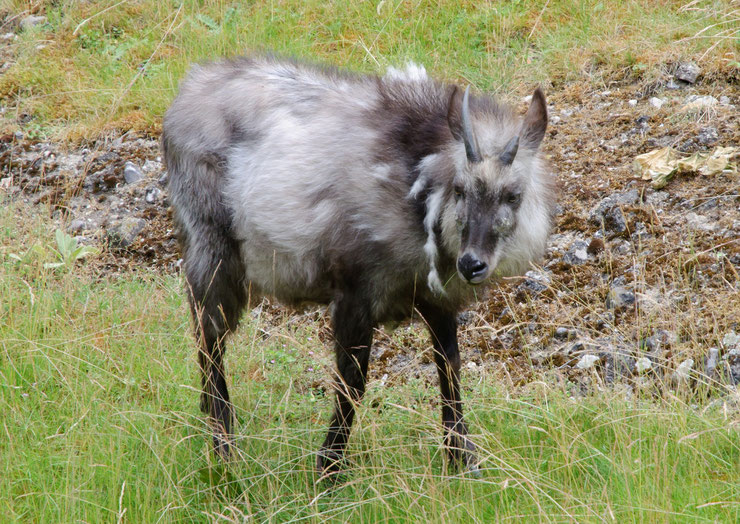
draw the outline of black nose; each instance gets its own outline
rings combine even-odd
[[[467,253],[459,259],[457,264],[459,272],[469,281],[479,278],[485,274],[488,268],[487,264],[468,253]]]

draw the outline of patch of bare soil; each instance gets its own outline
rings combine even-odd
[[[662,386],[721,391],[740,384],[740,176],[735,168],[713,176],[682,175],[658,191],[632,171],[632,160],[638,155],[668,145],[685,154],[740,144],[738,77],[735,69],[724,70],[721,63],[689,84],[675,78],[675,64],[649,81],[618,75],[598,89],[589,82],[571,83],[549,94],[551,124],[545,142],[546,152],[560,182],[559,213],[544,262],[525,277],[504,282],[460,318],[465,373],[478,377],[502,379],[514,386],[545,378],[581,393],[616,382],[631,391]],[[165,191],[166,173],[155,138],[127,135],[72,149],[31,139],[19,133],[0,136],[0,198],[48,205],[53,219],[83,242],[105,248],[102,256],[90,263],[102,275],[144,267],[170,272],[179,270],[179,259]],[[415,377],[436,381],[432,357],[428,345],[419,326],[402,326],[394,332],[378,330],[370,376],[385,383]],[[261,311],[266,337],[289,318],[281,307],[266,302]],[[321,339],[330,342],[326,316],[319,311],[300,316],[308,323],[319,319]]]

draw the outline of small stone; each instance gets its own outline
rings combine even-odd
[[[588,243],[577,239],[571,246],[567,252],[562,256],[562,261],[566,264],[573,266],[585,264],[588,260]]]
[[[119,247],[126,247],[132,244],[140,233],[146,226],[146,221],[142,219],[133,217],[128,217],[108,228],[107,234],[112,245]]]
[[[127,184],[132,184],[142,179],[144,176],[143,174],[137,166],[131,162],[126,162],[124,169],[124,179]]]
[[[717,224],[711,221],[710,219],[703,215],[699,215],[693,212],[686,213],[686,223],[691,229],[710,232],[714,231],[717,227]]]
[[[11,32],[9,32],[2,35],[0,35],[0,42],[6,43],[14,40],[17,38],[15,34]]]
[[[550,282],[550,280],[546,273],[530,270],[525,273],[525,279],[523,283],[518,286],[517,291],[527,294],[538,295],[547,289]]]
[[[561,117],[560,117],[556,115],[550,118],[550,123],[554,125],[557,124],[559,124],[561,121]]]
[[[723,335],[722,344],[726,349],[740,348],[740,336],[732,330]]]
[[[660,109],[664,103],[664,100],[661,99],[656,97],[651,97],[648,101],[649,104],[654,107],[658,109]]]
[[[155,187],[151,187],[146,190],[145,197],[146,202],[152,204],[156,202],[160,199],[162,192],[159,188]]]
[[[575,366],[579,369],[588,369],[594,366],[600,359],[597,355],[585,354],[579,360]]]
[[[719,353],[719,349],[715,347],[709,349],[709,351],[705,361],[705,372],[707,376],[711,378],[715,375],[718,362]]]
[[[720,97],[719,100],[720,105],[725,106],[730,106],[731,104],[731,100],[728,96],[724,96],[724,95]]]
[[[622,286],[616,286],[611,288],[607,296],[606,303],[606,307],[609,309],[624,309],[635,304],[636,298],[633,292]]]
[[[159,177],[158,182],[158,184],[162,186],[166,186],[168,181],[168,172],[166,171]]]
[[[645,357],[641,357],[636,360],[635,364],[635,368],[638,373],[642,373],[652,368],[652,362],[649,358]]]
[[[678,68],[674,76],[677,79],[691,84],[695,83],[699,74],[701,70],[695,63],[691,62],[684,62],[679,64]]]
[[[67,228],[67,231],[72,234],[82,232],[86,227],[86,221],[83,219],[73,219]]]
[[[627,229],[627,225],[626,220],[621,210],[618,206],[613,206],[604,216],[604,227],[609,232],[611,237],[624,233]]]
[[[23,30],[27,30],[34,27],[44,24],[47,20],[46,16],[29,15],[21,20],[20,25]]]
[[[569,330],[566,328],[561,326],[556,329],[556,330],[554,335],[556,339],[563,340],[567,339],[569,334]]]
[[[681,109],[682,112],[698,111],[713,107],[718,104],[718,100],[714,97],[709,95],[703,96],[691,95],[685,100],[685,104]]]
[[[628,105],[631,107],[636,107],[638,102],[636,99],[631,99],[628,101]]]
[[[711,127],[707,126],[700,129],[699,133],[696,138],[700,144],[705,145],[709,145],[713,144],[718,141],[719,138],[717,129],[715,127]]]
[[[675,377],[680,380],[687,380],[694,365],[694,360],[690,358],[685,360],[679,364],[674,373]]]
[[[678,83],[672,78],[667,82],[666,86],[665,84],[666,89],[673,90],[680,89],[686,85],[688,84],[683,83]]]

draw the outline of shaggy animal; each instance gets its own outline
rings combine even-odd
[[[244,306],[265,294],[292,306],[307,303],[331,304],[337,369],[335,410],[316,464],[322,473],[338,472],[357,404],[363,395],[374,328],[380,324],[412,318],[422,319],[430,333],[440,382],[445,441],[450,459],[474,469],[476,460],[463,418],[460,390],[456,316],[482,286],[502,276],[519,274],[544,252],[554,201],[553,181],[537,152],[548,122],[544,95],[538,88],[523,119],[495,101],[428,78],[423,67],[410,64],[403,70],[390,68],[383,77],[360,75],[261,55],[193,67],[163,121],[163,150],[169,172],[169,192],[180,239],[202,373],[201,408],[213,423],[215,451],[227,457],[233,416],[223,367],[224,337],[235,330]]]

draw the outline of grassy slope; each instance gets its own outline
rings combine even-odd
[[[716,44],[708,56],[722,57],[737,44],[738,11],[728,1],[692,2],[632,0],[621,2],[586,0],[484,2],[463,0],[413,1],[342,1],[270,2],[181,1],[80,2],[65,0],[57,2],[30,2],[32,6],[44,5],[48,23],[22,34],[14,44],[18,62],[0,78],[0,97],[15,109],[5,124],[11,126],[13,117],[25,114],[35,118],[24,126],[33,134],[88,138],[107,128],[155,130],[190,62],[237,54],[245,50],[268,49],[372,72],[410,59],[422,62],[434,73],[491,91],[526,87],[527,92],[534,83],[558,82],[586,75],[598,81],[600,69],[633,68],[638,74],[652,65],[703,51]],[[6,0],[15,12],[23,12],[29,2]]]
[[[628,402],[617,390],[574,400],[559,388],[538,381],[513,397],[492,378],[465,369],[463,380],[470,425],[483,463],[483,477],[449,476],[444,472],[436,388],[415,381],[387,388],[378,382],[371,383],[349,448],[350,472],[346,483],[333,491],[317,480],[313,470],[314,452],[322,440],[331,400],[318,385],[328,373],[332,357],[318,342],[320,331],[316,322],[287,322],[265,327],[274,334],[262,341],[260,315],[254,314],[236,338],[228,359],[238,417],[239,460],[228,470],[211,462],[208,433],[197,409],[196,376],[187,314],[178,277],[145,274],[97,278],[82,266],[70,271],[43,269],[51,254],[30,254],[20,263],[7,256],[34,242],[48,247],[53,237],[41,219],[18,227],[14,208],[0,210],[0,381],[0,412],[4,414],[0,444],[0,518],[4,521],[35,522],[169,521],[254,518],[273,521],[337,519],[363,523],[404,518],[408,515],[435,522],[472,521],[489,522],[515,518],[550,522],[627,520],[635,522],[736,521],[740,516],[740,448],[737,415],[723,411],[721,404],[697,410],[676,398],[636,398]],[[404,336],[425,345],[418,330]]]
[[[102,279],[85,270],[53,272],[42,267],[51,255],[31,254],[19,265],[6,255],[25,252],[32,243],[51,244],[53,235],[43,220],[17,225],[13,208],[0,208],[0,443],[0,521],[122,521],[139,522],[254,518],[258,520],[333,519],[363,522],[402,520],[408,515],[431,521],[523,519],[549,521],[737,521],[740,517],[740,450],[736,417],[716,407],[698,410],[675,398],[626,401],[615,391],[574,401],[556,387],[536,384],[514,398],[491,379],[467,371],[463,378],[470,421],[485,469],[481,480],[443,474],[436,390],[418,382],[387,388],[372,383],[350,446],[352,465],[348,483],[329,493],[315,480],[312,454],[322,439],[331,402],[316,385],[328,372],[332,359],[320,346],[318,326],[284,322],[267,341],[259,339],[260,318],[247,321],[230,351],[229,370],[239,417],[241,460],[226,472],[210,463],[207,432],[197,410],[197,380],[187,315],[177,277],[144,274]],[[708,57],[720,60],[735,41],[700,38],[676,42],[716,23],[704,36],[723,32],[730,2],[701,2],[681,10],[682,2],[616,2],[558,1],[410,2],[292,2],[128,2],[104,12],[116,2],[58,2],[45,5],[50,24],[21,35],[14,44],[18,62],[0,78],[2,103],[16,110],[5,113],[4,127],[13,128],[20,113],[33,115],[24,132],[88,138],[109,127],[154,129],[189,62],[262,47],[371,71],[409,58],[421,61],[435,73],[492,90],[530,88],[534,82],[559,82],[584,76],[597,83],[602,72],[626,67],[638,73],[671,58],[700,55],[719,41]],[[9,7],[20,13],[28,4],[15,1]]]

